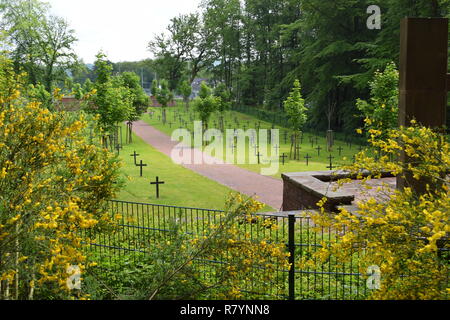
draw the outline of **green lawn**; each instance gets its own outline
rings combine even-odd
[[[139,202],[168,205],[222,210],[227,197],[233,190],[183,167],[173,163],[169,157],[161,153],[135,135],[133,135],[133,144],[124,144],[123,148],[120,152],[120,157],[123,161],[123,166],[122,171],[126,184],[116,199],[126,201]],[[135,166],[134,159],[131,155],[135,150],[140,156],[137,157],[138,164],[141,160],[149,166],[143,168],[143,176],[141,179],[139,167]],[[149,183],[155,181],[157,175],[160,180],[166,183],[160,186],[160,198],[156,199],[156,187]],[[267,207],[262,211],[275,211],[272,207]],[[125,128],[121,131],[125,134]]]
[[[335,140],[335,144],[331,153],[327,152],[326,147],[326,140],[325,136],[317,136],[306,132],[303,137],[303,141],[300,152],[300,160],[290,160],[286,157],[284,166],[280,158],[279,170],[271,176],[277,178],[281,178],[281,173],[286,172],[321,171],[329,170],[330,161],[328,157],[332,155],[332,162],[334,167],[342,165],[351,164],[353,156],[358,153],[361,146],[352,144],[351,148],[345,141]],[[185,128],[193,132],[193,120],[198,120],[198,115],[194,112],[192,107],[187,113],[182,106],[167,108],[167,121],[165,125],[161,121],[161,108],[151,108],[148,110],[154,112],[153,117],[146,113],[142,119],[149,124],[170,136],[175,129],[181,128]],[[257,128],[259,124],[261,129],[268,129],[272,128],[272,124],[264,121],[261,121],[251,116],[233,111],[229,111],[224,118],[225,122],[225,129],[242,129]],[[267,152],[261,151],[260,164],[257,164],[256,150],[248,142],[242,151],[245,155],[245,164],[235,163],[237,165],[248,170],[260,173],[262,168],[269,168],[268,159],[271,155],[270,148],[270,144]],[[275,126],[274,128],[279,129],[280,141],[279,149],[273,149],[272,157],[276,157],[281,156],[284,152],[289,158],[290,152],[290,145],[289,130],[283,127]],[[209,128],[216,128],[218,121],[218,115],[214,113],[209,122]],[[225,150],[227,150],[225,139],[223,156],[219,158],[225,159]],[[317,140],[318,144],[310,142],[310,137]],[[307,166],[305,156],[311,157]],[[316,146],[321,146],[320,156]],[[285,144],[285,132],[287,132],[287,138]],[[338,151],[341,146],[341,152]],[[184,121],[180,121],[180,117]]]

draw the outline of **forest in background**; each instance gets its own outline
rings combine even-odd
[[[391,61],[398,67],[400,22],[403,17],[449,17],[450,0],[342,0],[330,1],[308,0],[203,0],[195,12],[173,17],[168,25],[164,34],[153,34],[150,29],[148,38],[149,58],[143,61],[112,63],[113,73],[134,72],[140,77],[142,87],[149,89],[154,78],[168,80],[170,90],[178,92],[182,81],[192,82],[195,78],[207,78],[212,86],[224,83],[231,93],[235,106],[260,108],[275,112],[283,111],[283,104],[296,78],[300,80],[308,111],[307,129],[323,130],[330,129],[350,134],[363,125],[364,116],[356,106],[356,99],[368,99],[370,95],[370,82],[377,70],[383,71]],[[25,70],[29,76],[29,82],[34,85],[41,84],[49,91],[54,87],[72,87],[74,83],[82,84],[88,79],[95,83],[95,66],[86,64],[75,55],[73,45],[77,40],[75,31],[61,18],[48,15],[48,6],[40,1],[0,0],[1,27],[6,31],[16,71]],[[367,22],[371,15],[367,10],[372,4],[381,8],[381,29],[368,29]]]
[[[357,98],[367,99],[369,95],[369,83],[377,69],[381,71],[392,61],[398,66],[399,50],[400,20],[404,17],[449,17],[449,0],[386,0],[382,1],[352,0],[323,1],[311,0],[204,0],[197,13],[173,17],[165,35],[157,35],[150,43],[150,49],[156,57],[158,74],[169,80],[171,88],[175,89],[183,78],[192,81],[200,71],[207,71],[213,83],[223,82],[231,91],[237,105],[261,107],[274,111],[283,110],[283,104],[296,78],[300,79],[309,111],[308,127],[323,131],[328,128],[328,117],[331,112],[331,129],[351,133],[362,124],[363,118],[355,103]],[[370,30],[367,26],[368,15],[367,8],[371,5],[378,5],[381,9],[381,30]]]

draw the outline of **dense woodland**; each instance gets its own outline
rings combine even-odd
[[[174,90],[182,77],[192,80],[200,70],[208,70],[215,82],[224,82],[232,92],[238,105],[258,106],[273,110],[280,110],[296,78],[300,79],[310,112],[308,126],[325,130],[328,125],[327,114],[331,113],[331,129],[349,132],[361,124],[362,117],[355,105],[356,98],[367,98],[369,91],[368,83],[377,69],[382,70],[393,60],[398,67],[400,19],[406,16],[423,17],[448,17],[450,2],[446,0],[391,0],[377,1],[355,0],[322,1],[310,0],[204,0],[198,13],[175,17],[167,29],[166,35],[157,36],[150,44],[151,51],[158,56],[160,72],[167,78]],[[369,15],[367,11],[368,6],[376,4],[381,8],[381,30],[369,30],[367,26]]]
[[[171,90],[178,91],[183,81],[191,82],[197,77],[208,78],[213,86],[223,82],[231,93],[235,105],[262,108],[273,111],[281,110],[295,79],[300,80],[308,111],[308,122],[306,127],[322,130],[330,129],[351,133],[363,124],[363,116],[356,106],[357,98],[368,99],[370,92],[369,83],[373,78],[376,70],[383,71],[390,62],[394,62],[398,67],[400,19],[406,16],[421,17],[449,17],[450,0],[338,0],[334,1],[300,0],[204,0],[196,11],[190,14],[176,16],[170,22],[164,34],[153,34],[149,31],[149,50],[149,59],[137,62],[123,62],[113,64],[113,73],[134,72],[141,78],[141,84],[146,88],[150,88],[153,79],[166,79]],[[76,33],[59,17],[49,17],[44,21],[37,21],[48,8],[39,1],[1,0],[0,11],[3,11],[2,27],[8,31],[16,68],[26,70],[31,84],[43,83],[48,91],[54,85],[70,87],[74,83],[83,83],[87,78],[94,83],[96,71],[93,65],[88,66],[76,57],[72,50]],[[381,29],[368,29],[367,23],[372,14],[366,11],[370,5],[378,5],[381,10]],[[17,8],[22,5],[21,19],[17,19]],[[16,10],[11,10],[11,4],[16,5]],[[34,48],[31,56],[28,48]],[[26,22],[34,20],[33,26]],[[36,48],[45,48],[37,53]],[[57,52],[56,57],[48,52]]]

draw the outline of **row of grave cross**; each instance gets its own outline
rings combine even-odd
[[[329,166],[327,166],[328,169],[333,170],[338,167],[334,165],[333,166],[333,161],[335,158],[330,154],[328,158],[329,162]],[[284,153],[280,156],[281,162],[282,160],[282,165],[285,165],[286,159],[289,157]],[[306,165],[309,166],[309,162],[312,158],[309,154],[305,154],[307,155],[303,158],[306,160]],[[354,164],[356,160],[356,156],[353,156],[353,162]]]
[[[312,147],[316,146],[317,154],[320,158],[321,151],[324,149],[318,144],[318,137],[309,136],[309,141]],[[261,157],[264,155],[259,152],[259,146],[253,143],[252,143],[255,150],[255,155],[258,160],[258,164],[261,164]],[[180,112],[176,112],[174,115],[174,120],[178,119],[180,123],[185,125],[187,124],[185,120],[181,118]],[[337,167],[334,166],[332,160],[336,158],[330,154],[328,158],[329,162],[329,166],[326,167],[331,170]],[[284,152],[280,157],[282,163],[284,166],[288,157]],[[307,166],[312,158],[308,153],[304,158]],[[345,138],[347,147],[352,148],[352,140]],[[233,143],[230,147],[232,154],[237,149],[237,145]],[[140,167],[141,171],[141,178],[142,176],[142,167],[148,166],[142,163],[142,160],[140,164],[135,163],[135,165]],[[288,132],[284,130],[284,141],[286,144],[288,136]],[[339,146],[337,149],[340,157],[342,155],[343,147]],[[300,137],[300,144],[303,144],[304,137],[303,131]],[[277,144],[275,147],[277,156],[279,153],[280,147]],[[255,122],[255,127],[260,128],[262,123],[260,122]],[[250,121],[247,121],[247,125],[244,124],[244,132],[250,124]],[[239,120],[236,118],[234,118],[234,123],[239,125]],[[228,126],[232,123],[225,120],[225,125]],[[300,145],[296,146],[297,152],[301,149]],[[361,152],[363,149],[362,145],[357,149]],[[174,123],[172,122],[168,122],[168,123],[171,128]],[[353,162],[354,164],[357,158],[353,155]],[[190,118],[192,119],[192,115],[193,114],[189,113]],[[215,126],[217,126],[217,121],[214,121]],[[291,140],[293,139],[294,135],[291,135]],[[159,185],[156,183],[151,183],[155,184]],[[271,126],[274,128],[274,125]],[[160,182],[160,184],[164,184]]]
[[[145,165],[141,159],[138,165],[137,161],[137,157],[140,155],[135,152],[134,150],[133,154],[129,155],[132,156],[134,159],[134,164],[140,168],[140,177],[143,177],[143,168],[148,166],[146,163]],[[156,187],[156,198],[159,199],[160,197],[160,185],[165,184],[165,182],[163,181],[159,181],[159,177],[156,177],[156,181],[154,182],[150,182],[151,185],[155,185]]]

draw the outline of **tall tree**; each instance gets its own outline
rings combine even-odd
[[[169,86],[170,90],[175,90],[178,86],[184,72],[187,72],[191,84],[197,75],[208,63],[212,63],[210,52],[212,44],[212,34],[209,29],[205,27],[199,14],[194,14],[180,15],[172,19],[170,24],[167,28],[168,33],[155,36],[153,40],[149,43],[150,50],[157,58],[156,64],[158,64],[160,68],[159,72],[161,76],[169,81]]]
[[[13,60],[17,71],[21,69],[25,70],[28,74],[30,83],[34,85],[40,82],[44,84],[47,91],[52,91],[55,81],[62,80],[66,77],[65,71],[78,61],[73,49],[76,39],[74,30],[70,29],[68,24],[64,19],[49,14],[49,6],[46,4],[37,0],[2,0],[0,3],[0,13],[2,17],[1,27],[7,31],[12,48],[11,56]]]
[[[231,105],[231,96],[230,92],[226,86],[225,84],[221,83],[214,88],[214,95],[217,99],[217,105],[216,109],[219,114],[219,116],[220,130],[224,131],[224,116],[226,112],[230,109]]]
[[[133,72],[125,72],[119,75],[122,80],[123,86],[129,89],[130,91],[132,103],[132,111],[129,115],[129,121],[133,122],[138,120],[141,116],[147,109],[149,105],[149,98],[143,89],[141,85],[141,80],[137,74]]]
[[[164,79],[160,81],[160,86],[156,88],[156,97],[157,101],[161,104],[162,110],[162,122],[165,124],[167,120],[166,114],[166,110],[169,102],[173,100],[174,96],[172,92],[169,87],[169,84],[167,80]]]
[[[293,87],[289,96],[284,103],[284,107],[285,111],[289,118],[289,122],[290,126],[294,133],[294,134],[291,146],[291,158],[292,156],[292,151],[294,151],[294,159],[299,159],[298,147],[299,143],[299,136],[307,120],[305,101],[302,96],[301,91],[301,85],[299,80],[297,78],[294,83]]]
[[[180,92],[183,97],[184,103],[185,101],[185,107],[187,111],[189,108],[189,103],[190,97],[192,93],[192,88],[188,81],[183,81],[180,86],[179,89]]]
[[[218,104],[218,98],[212,95],[212,91],[210,87],[208,87],[206,83],[202,82],[198,97],[194,101],[195,110],[198,112],[203,126],[203,131],[206,131],[208,128],[208,122],[211,115],[216,109]]]
[[[112,66],[104,53],[99,52],[96,57],[95,66],[97,77],[96,81],[94,85],[95,92],[91,97],[87,109],[89,112],[100,115],[99,123],[104,130],[111,135],[116,133],[116,128],[117,124],[130,118],[130,115],[133,111],[133,98],[130,89],[126,87],[122,78],[112,76]],[[104,136],[104,144],[107,145],[106,138]]]

